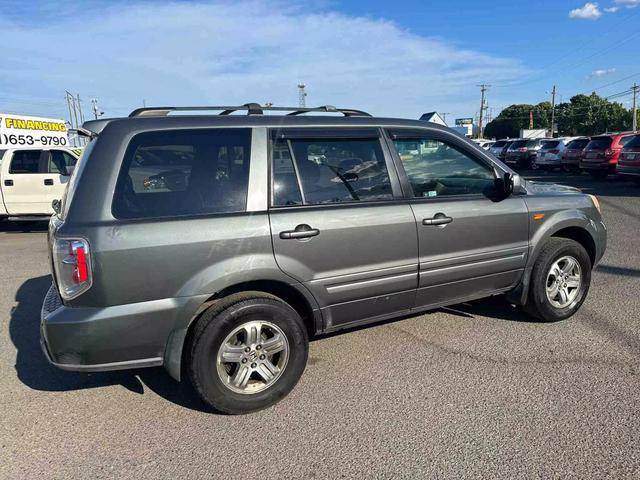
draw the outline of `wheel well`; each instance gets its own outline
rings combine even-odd
[[[589,232],[583,228],[579,227],[568,227],[555,232],[551,237],[558,237],[570,239],[576,241],[584,247],[590,258],[592,266],[595,264],[596,254],[596,247],[595,242]]]

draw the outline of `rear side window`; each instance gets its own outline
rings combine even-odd
[[[180,130],[142,133],[135,136],[128,147],[117,183],[112,212],[118,218],[144,218],[204,214],[243,212],[246,207],[250,153],[251,129],[214,129]]]
[[[601,137],[593,137],[587,145],[586,149],[591,150],[598,150],[605,149],[609,148],[612,144],[612,138],[609,136],[603,136]]]
[[[57,150],[51,150],[49,153],[48,169],[48,173],[55,173],[64,175],[68,175],[68,167],[75,166],[77,159],[73,156],[65,151]]]
[[[275,141],[272,151],[273,179],[272,184],[273,206],[327,204],[366,201],[387,200],[393,198],[390,181],[379,139],[321,139],[317,140],[301,139],[279,139]]]
[[[9,173],[14,174],[30,174],[47,173],[46,168],[44,168],[40,161],[41,155],[41,150],[23,150],[21,151],[15,151],[11,161]]]

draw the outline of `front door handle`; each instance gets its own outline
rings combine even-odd
[[[423,219],[423,225],[432,226],[442,226],[451,223],[453,220],[452,216],[451,218],[442,213],[437,213],[431,218]]]
[[[321,230],[313,228],[306,224],[299,224],[294,230],[286,231],[282,231],[279,235],[281,239],[297,239],[308,238],[313,237],[319,235],[320,231]]]
[[[49,186],[53,186],[54,182],[53,183],[53,179],[44,179],[44,185]]]
[[[13,186],[14,184],[13,180],[9,179],[7,179],[4,181],[4,185],[7,186]]]

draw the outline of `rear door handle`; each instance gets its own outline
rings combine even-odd
[[[454,218],[449,217],[442,213],[437,213],[431,218],[423,219],[422,224],[428,226],[440,226],[448,224],[452,222]]]
[[[8,179],[4,181],[4,185],[7,186],[13,186],[14,184],[13,180],[9,179]]]
[[[308,238],[313,237],[319,235],[320,231],[321,230],[313,228],[306,224],[300,224],[293,230],[286,231],[282,231],[279,235],[281,239],[297,239]]]
[[[44,185],[49,186],[53,186],[54,182],[53,183],[53,179],[44,179]]]

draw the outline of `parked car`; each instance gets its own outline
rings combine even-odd
[[[542,139],[519,139],[511,143],[506,152],[505,163],[517,169],[528,169],[532,167],[538,151],[540,150],[542,143]]]
[[[504,141],[498,141],[490,150],[498,159],[504,162],[505,160],[507,151],[515,140],[508,140]],[[502,146],[499,146],[500,143],[502,143]]]
[[[65,147],[45,148],[11,147],[0,151],[0,220],[10,217],[37,216],[52,215],[52,201],[61,198],[72,171],[77,161],[79,154],[78,150]]]
[[[640,134],[636,134],[631,137],[623,148],[620,155],[617,170],[619,174],[632,180],[640,184]]]
[[[583,156],[580,162],[580,168],[587,171],[595,178],[604,178],[609,174],[615,173],[621,151],[627,142],[631,140],[634,135],[632,132],[619,133],[602,135],[592,137],[590,141],[584,149]]]
[[[575,137],[562,137],[553,139],[543,140],[536,156],[535,161],[536,166],[544,170],[549,171],[562,168],[562,157],[566,149],[568,143],[575,139]]]
[[[605,252],[606,232],[596,198],[572,188],[526,181],[491,155],[446,127],[421,121],[376,118],[358,110],[329,108],[268,108],[279,111],[292,110],[293,116],[262,115],[264,107],[250,104],[238,107],[205,107],[223,110],[221,115],[171,115],[194,107],[142,108],[125,118],[87,121],[81,130],[92,138],[50,223],[48,239],[54,280],[41,309],[41,343],[48,360],[62,369],[88,372],[163,365],[177,381],[185,374],[205,402],[219,411],[238,414],[263,409],[290,393],[306,367],[309,337],[501,293],[541,321],[555,321],[574,315],[587,296],[592,270]],[[179,170],[186,179],[147,189],[143,180]],[[422,361],[409,349],[405,361]],[[344,117],[317,115],[323,112],[342,112]],[[250,116],[227,115],[235,111],[247,111]]]
[[[566,171],[579,172],[580,170],[580,162],[585,148],[590,141],[590,137],[581,137],[572,140],[567,145],[561,160],[562,166]]]
[[[480,146],[485,150],[489,150],[495,143],[495,141],[486,141]]]

